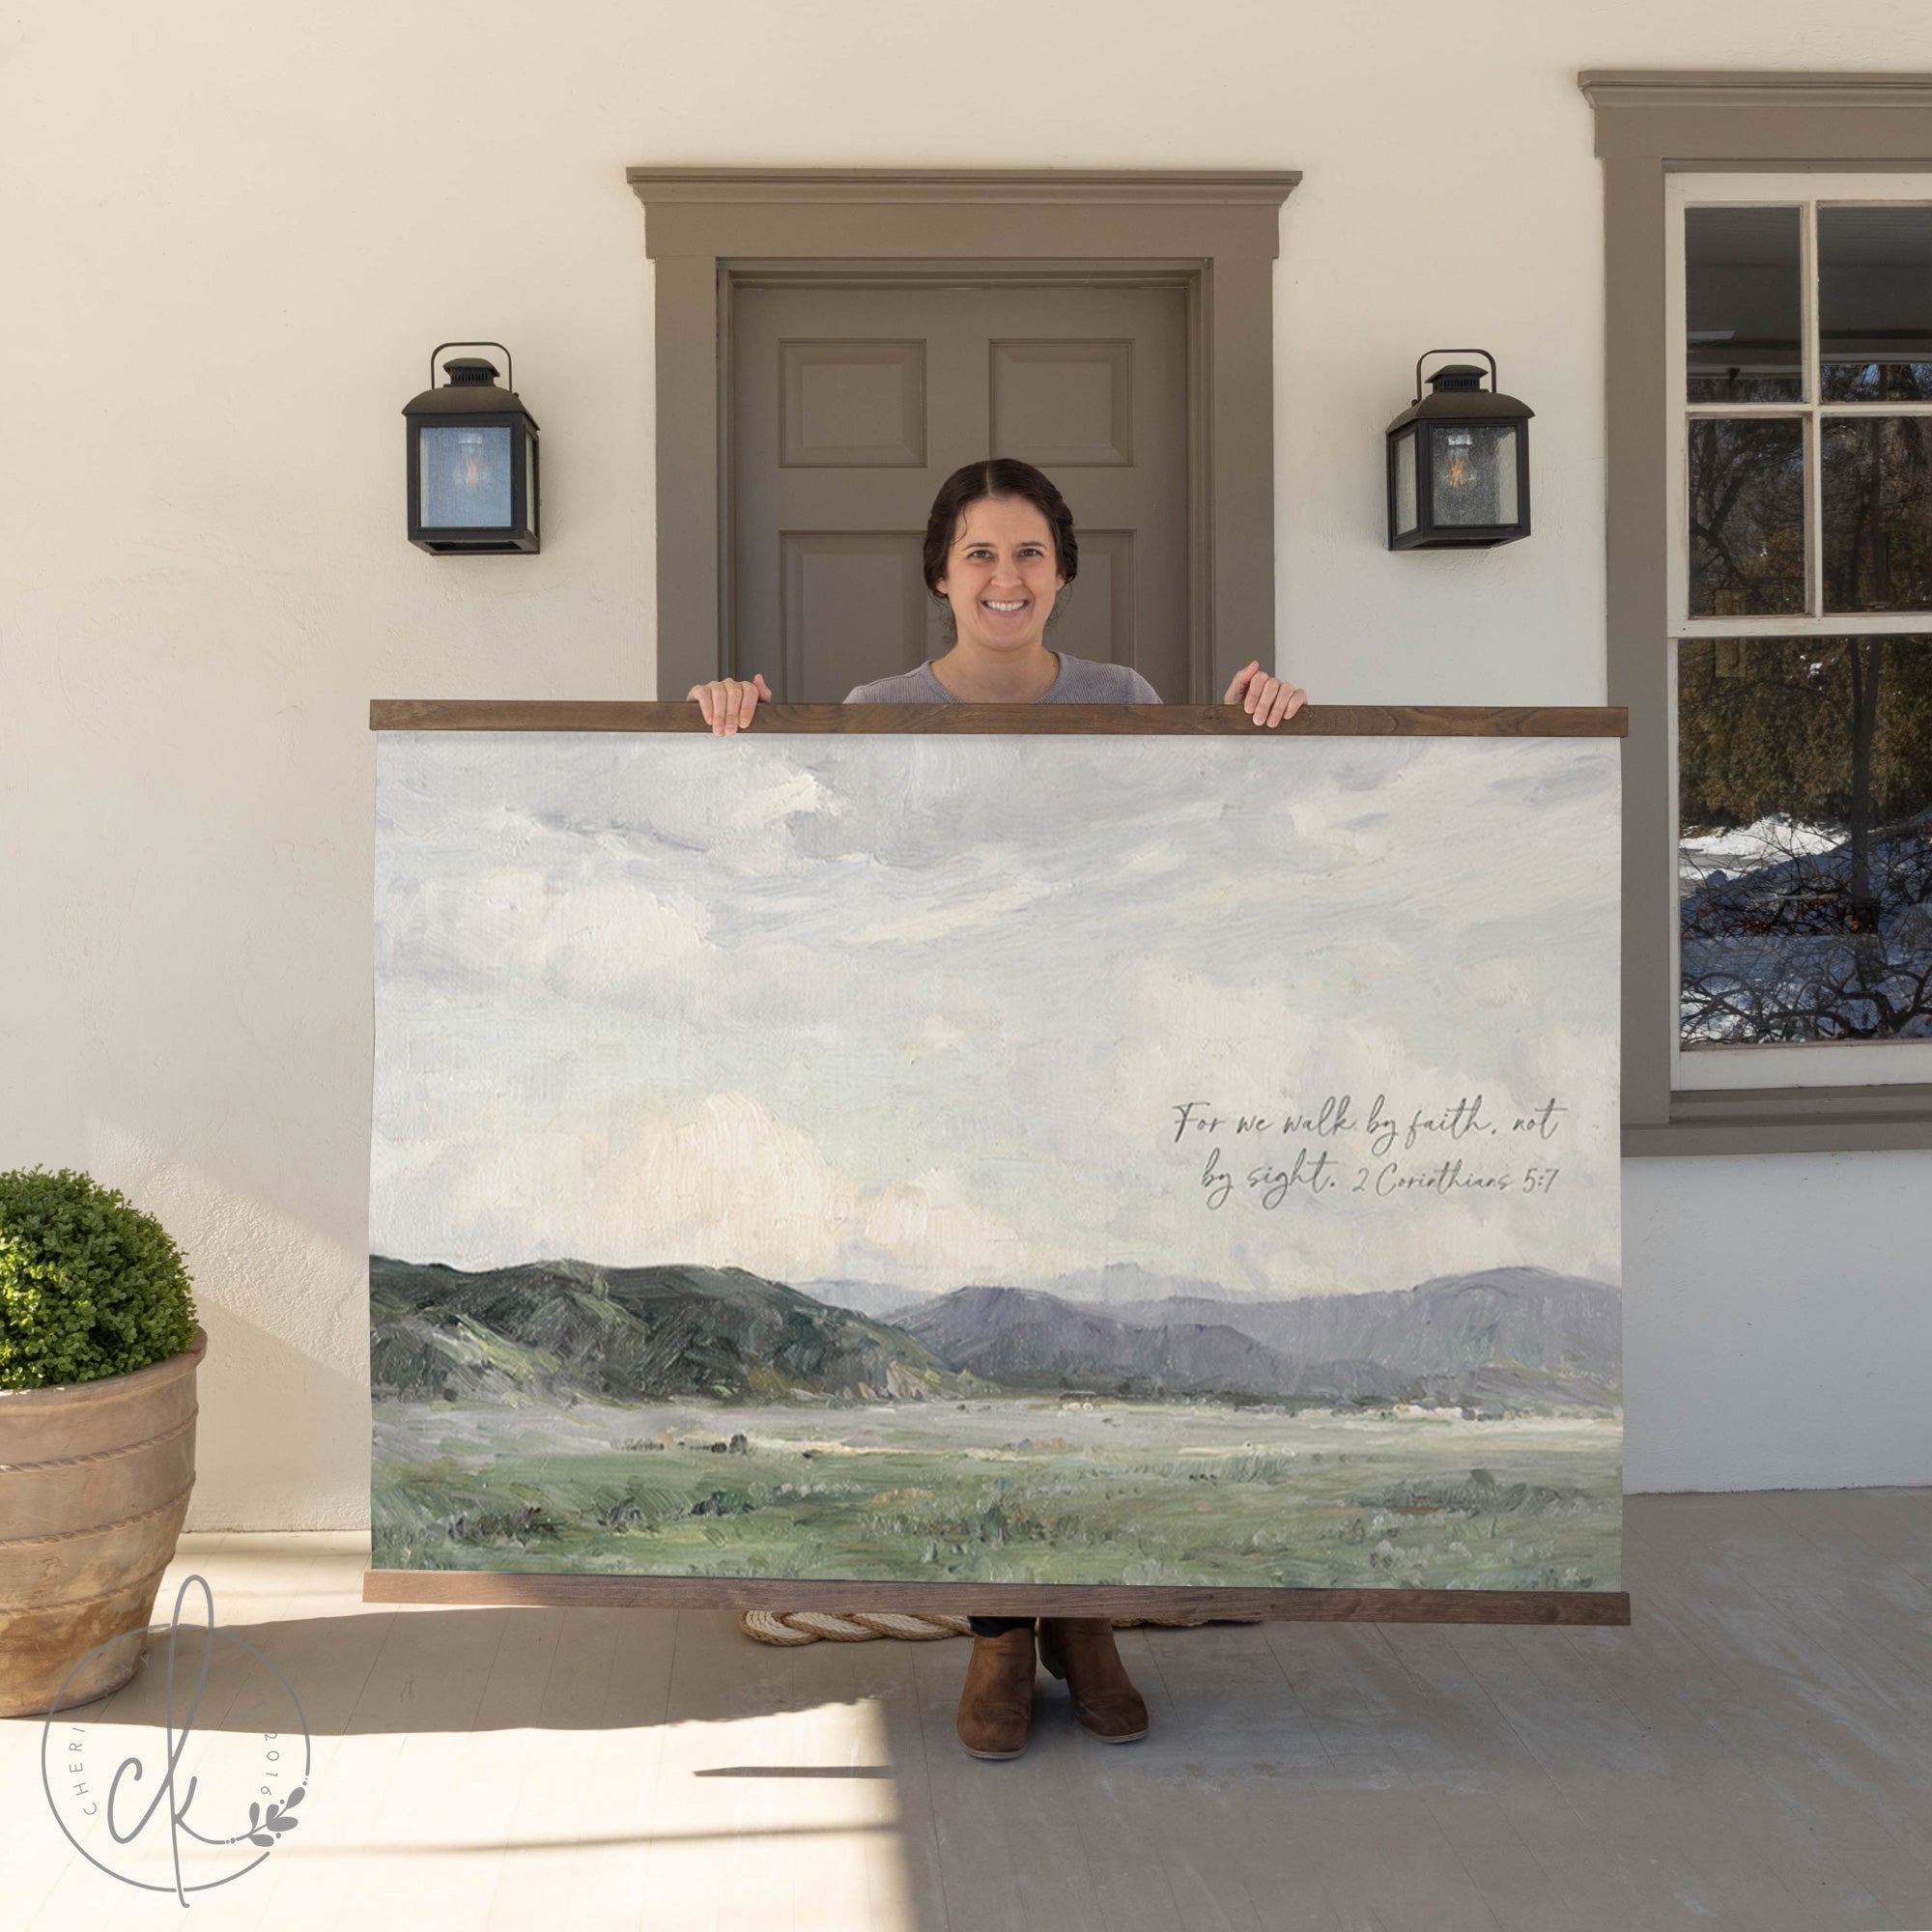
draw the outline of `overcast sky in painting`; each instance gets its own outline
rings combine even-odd
[[[613,1265],[704,1262],[799,1283],[843,1276],[939,1291],[980,1281],[1022,1285],[1121,1262],[1252,1296],[1397,1288],[1445,1273],[1520,1263],[1618,1279],[1616,746],[1585,741],[777,735],[661,734],[383,733],[379,740],[372,1250],[469,1268],[564,1256]],[[1360,1122],[1379,1094],[1401,1128],[1477,1094],[1495,1132],[1376,1152],[1361,1129],[1324,1140],[1277,1125],[1344,1094]],[[1327,1147],[1338,1187],[1264,1207],[1266,1173]],[[1461,1156],[1465,1174],[1510,1174],[1508,1193],[1373,1190]],[[1553,1140],[1515,1131],[1515,1120],[1554,1097],[1566,1108]],[[1176,1141],[1177,1107],[1188,1101],[1225,1126]],[[1202,1175],[1214,1146],[1236,1184],[1218,1208]],[[1521,1175],[1553,1164],[1554,1187],[1523,1192]],[[1257,1135],[1230,1131],[1241,1113],[1276,1123]]]

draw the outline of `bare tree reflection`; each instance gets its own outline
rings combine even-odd
[[[1688,884],[1682,895],[1682,1037],[1688,1043],[1932,1037],[1932,639],[1687,639],[1680,647],[1680,789],[1686,840],[1736,838],[1746,827],[1751,847],[1737,869],[1716,862]]]

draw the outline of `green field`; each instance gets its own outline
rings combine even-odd
[[[1046,1398],[842,1407],[575,1406],[561,1410],[454,1403],[378,1403],[375,1431],[373,1563],[380,1568],[791,1578],[1252,1586],[1606,1590],[1620,1587],[1621,1419],[1545,1417],[1475,1421],[1417,1413],[1371,1416]]]

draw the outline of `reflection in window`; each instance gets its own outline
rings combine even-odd
[[[1773,402],[1802,400],[1800,210],[1796,207],[1690,207],[1686,212],[1686,299],[1688,400]]]
[[[1932,1037],[1932,637],[1682,639],[1679,644],[1681,1038],[1686,1046]]]
[[[1703,417],[1689,422],[1690,542],[1690,613],[1694,616],[1802,612],[1805,608],[1804,521],[1803,423],[1797,419]]]
[[[1913,206],[1819,207],[1817,218],[1821,397],[1827,401],[1932,401],[1932,208]]]
[[[1874,416],[1824,418],[1822,433],[1822,502],[1826,611],[1836,611],[1932,609],[1932,416]]]

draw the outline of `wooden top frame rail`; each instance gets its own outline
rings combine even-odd
[[[1252,735],[1260,729],[1238,705],[794,704],[761,704],[749,730],[775,733],[915,733],[938,730],[998,734]],[[1626,737],[1629,716],[1623,708],[1367,706],[1309,706],[1269,732],[1277,736],[1383,736]],[[371,730],[402,730],[709,732],[695,702],[375,699],[370,706]]]

